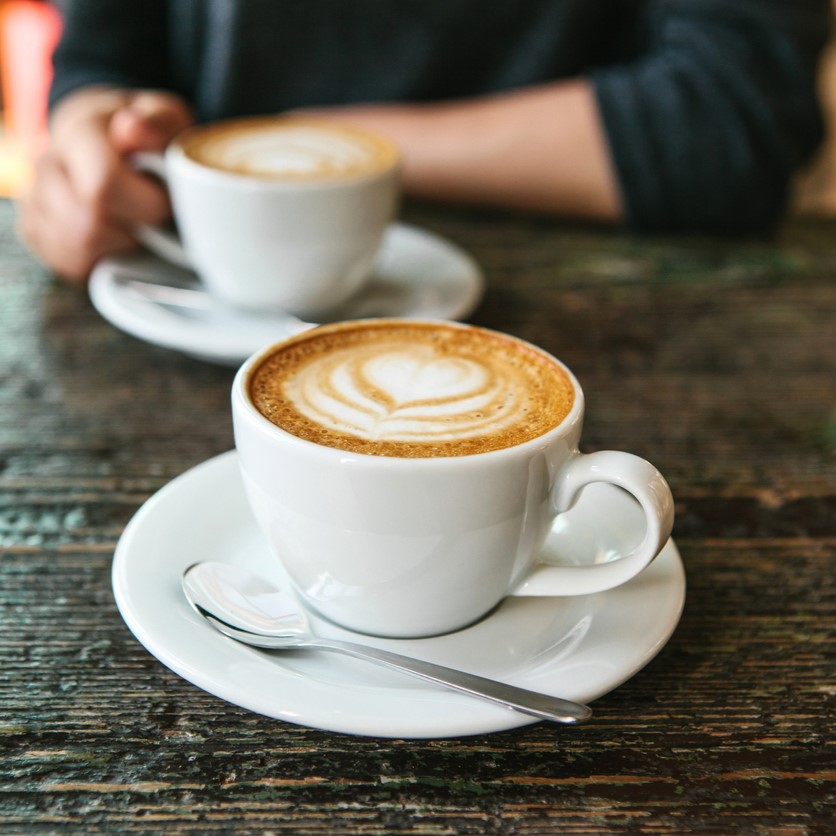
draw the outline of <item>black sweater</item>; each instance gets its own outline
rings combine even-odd
[[[98,83],[172,89],[189,99],[201,120],[286,110],[294,107],[365,101],[436,101],[516,88],[549,80],[585,75],[593,82],[630,222],[637,229],[741,232],[767,229],[784,214],[792,173],[811,156],[823,133],[815,90],[816,63],[828,30],[830,0],[167,0],[64,0],[65,32],[56,52],[52,102],[81,86]]]

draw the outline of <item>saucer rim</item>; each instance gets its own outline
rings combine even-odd
[[[117,281],[118,272],[128,269],[139,259],[162,263],[166,269],[174,267],[150,251],[140,250],[134,253],[106,257],[97,263],[90,274],[88,293],[93,306],[104,319],[119,330],[146,343],[174,351],[205,362],[236,367],[260,347],[290,334],[295,318],[283,316],[253,316],[230,310],[228,319],[241,329],[251,325],[260,329],[276,327],[276,334],[243,347],[225,345],[216,335],[212,340],[208,334],[198,336],[195,330],[183,327],[191,319],[162,304],[150,301],[130,303]],[[457,272],[455,299],[435,301],[435,311],[412,313],[408,309],[387,311],[380,315],[391,316],[464,320],[478,306],[484,293],[485,279],[482,269],[472,255],[450,239],[417,225],[395,222],[387,230],[378,261],[398,259],[397,247],[414,246],[415,241],[425,248],[443,256]],[[410,276],[396,281],[408,287],[416,284]],[[390,267],[383,271],[388,275],[398,274]]]
[[[327,710],[306,709],[285,696],[283,707],[256,690],[247,692],[245,686],[208,671],[158,641],[151,626],[137,614],[128,583],[135,538],[161,508],[180,492],[214,485],[213,480],[226,481],[226,488],[210,493],[220,500],[225,491],[244,493],[234,449],[202,462],[171,480],[142,504],[119,538],[112,565],[112,586],[117,608],[128,628],[149,653],[184,680],[229,703],[264,716],[315,729],[362,736],[407,739],[460,737],[509,730],[538,722],[533,718],[439,689],[426,690],[426,684],[405,678],[403,686],[396,689],[376,689],[353,677],[340,685],[324,684],[311,675],[305,687],[345,697],[350,687],[382,692],[383,701],[397,693],[397,700],[415,701],[416,710],[396,727],[383,725],[363,711]],[[685,603],[685,575],[682,560],[671,539],[654,565],[663,564],[667,587],[664,600],[667,612],[663,622],[657,620],[652,636],[643,637],[643,651],[598,686],[582,693],[569,690],[563,696],[588,703],[615,689],[647,665],[667,643],[679,622]],[[172,580],[176,581],[176,621],[190,620],[190,628],[200,629],[200,643],[208,642],[216,657],[221,650],[233,646],[241,655],[241,669],[275,678],[277,667],[267,668],[268,660],[257,651],[233,643],[213,631],[195,616],[180,591],[178,574]],[[337,635],[391,648],[398,640],[374,639],[334,627]],[[594,610],[596,598],[601,602],[629,586],[634,580],[615,590],[591,596],[576,596]],[[278,674],[285,685],[306,676],[292,671]],[[252,531],[256,522],[242,519],[237,522],[239,538],[242,524]],[[525,687],[537,687],[512,675],[506,680]],[[430,643],[443,636],[416,641]],[[426,709],[423,719],[419,707]]]

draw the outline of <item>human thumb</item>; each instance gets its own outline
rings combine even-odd
[[[182,130],[192,124],[194,120],[190,107],[182,98],[173,94],[160,92],[139,92],[134,95],[112,115],[109,125],[110,138],[114,148],[121,154],[129,154],[139,151],[162,151],[171,139]]]

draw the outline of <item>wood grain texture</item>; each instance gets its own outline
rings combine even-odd
[[[55,284],[14,240],[12,206],[0,203],[0,831],[12,833],[207,833],[347,834],[744,833],[792,836],[833,832],[835,766],[833,741],[836,508],[836,221],[796,220],[771,240],[647,239],[523,218],[409,207],[408,220],[436,230],[470,250],[487,271],[488,293],[471,320],[530,339],[561,357],[575,370],[587,394],[585,449],[624,448],[648,457],[669,477],[677,503],[676,537],[688,574],[687,609],[670,642],[644,670],[595,704],[594,721],[578,729],[539,724],[508,732],[460,739],[415,741],[356,738],[271,721],[218,701],[169,672],[139,645],[121,621],[110,590],[110,562],[121,531],[142,502],[181,471],[233,446],[227,396],[233,373],[136,341],[101,320],[82,293]]]

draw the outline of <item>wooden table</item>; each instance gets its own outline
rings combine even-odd
[[[475,255],[487,273],[487,294],[471,321],[528,338],[569,362],[588,392],[585,449],[624,448],[650,458],[668,477],[678,504],[674,535],[689,577],[685,611],[673,637],[646,669],[595,703],[592,723],[570,728],[541,723],[491,735],[415,741],[353,737],[274,721],[222,702],[174,675],[137,643],[120,618],[111,593],[110,568],[116,541],[138,506],[175,476],[232,446],[227,394],[233,373],[136,340],[101,319],[84,294],[53,282],[14,239],[12,205],[0,203],[0,544],[3,550],[0,589],[0,829],[4,832],[258,832],[320,834],[516,834],[615,832],[806,834],[832,832],[834,804],[834,554],[836,547],[836,221],[790,221],[773,240],[648,239],[529,219],[409,207],[407,218],[453,239]]]

